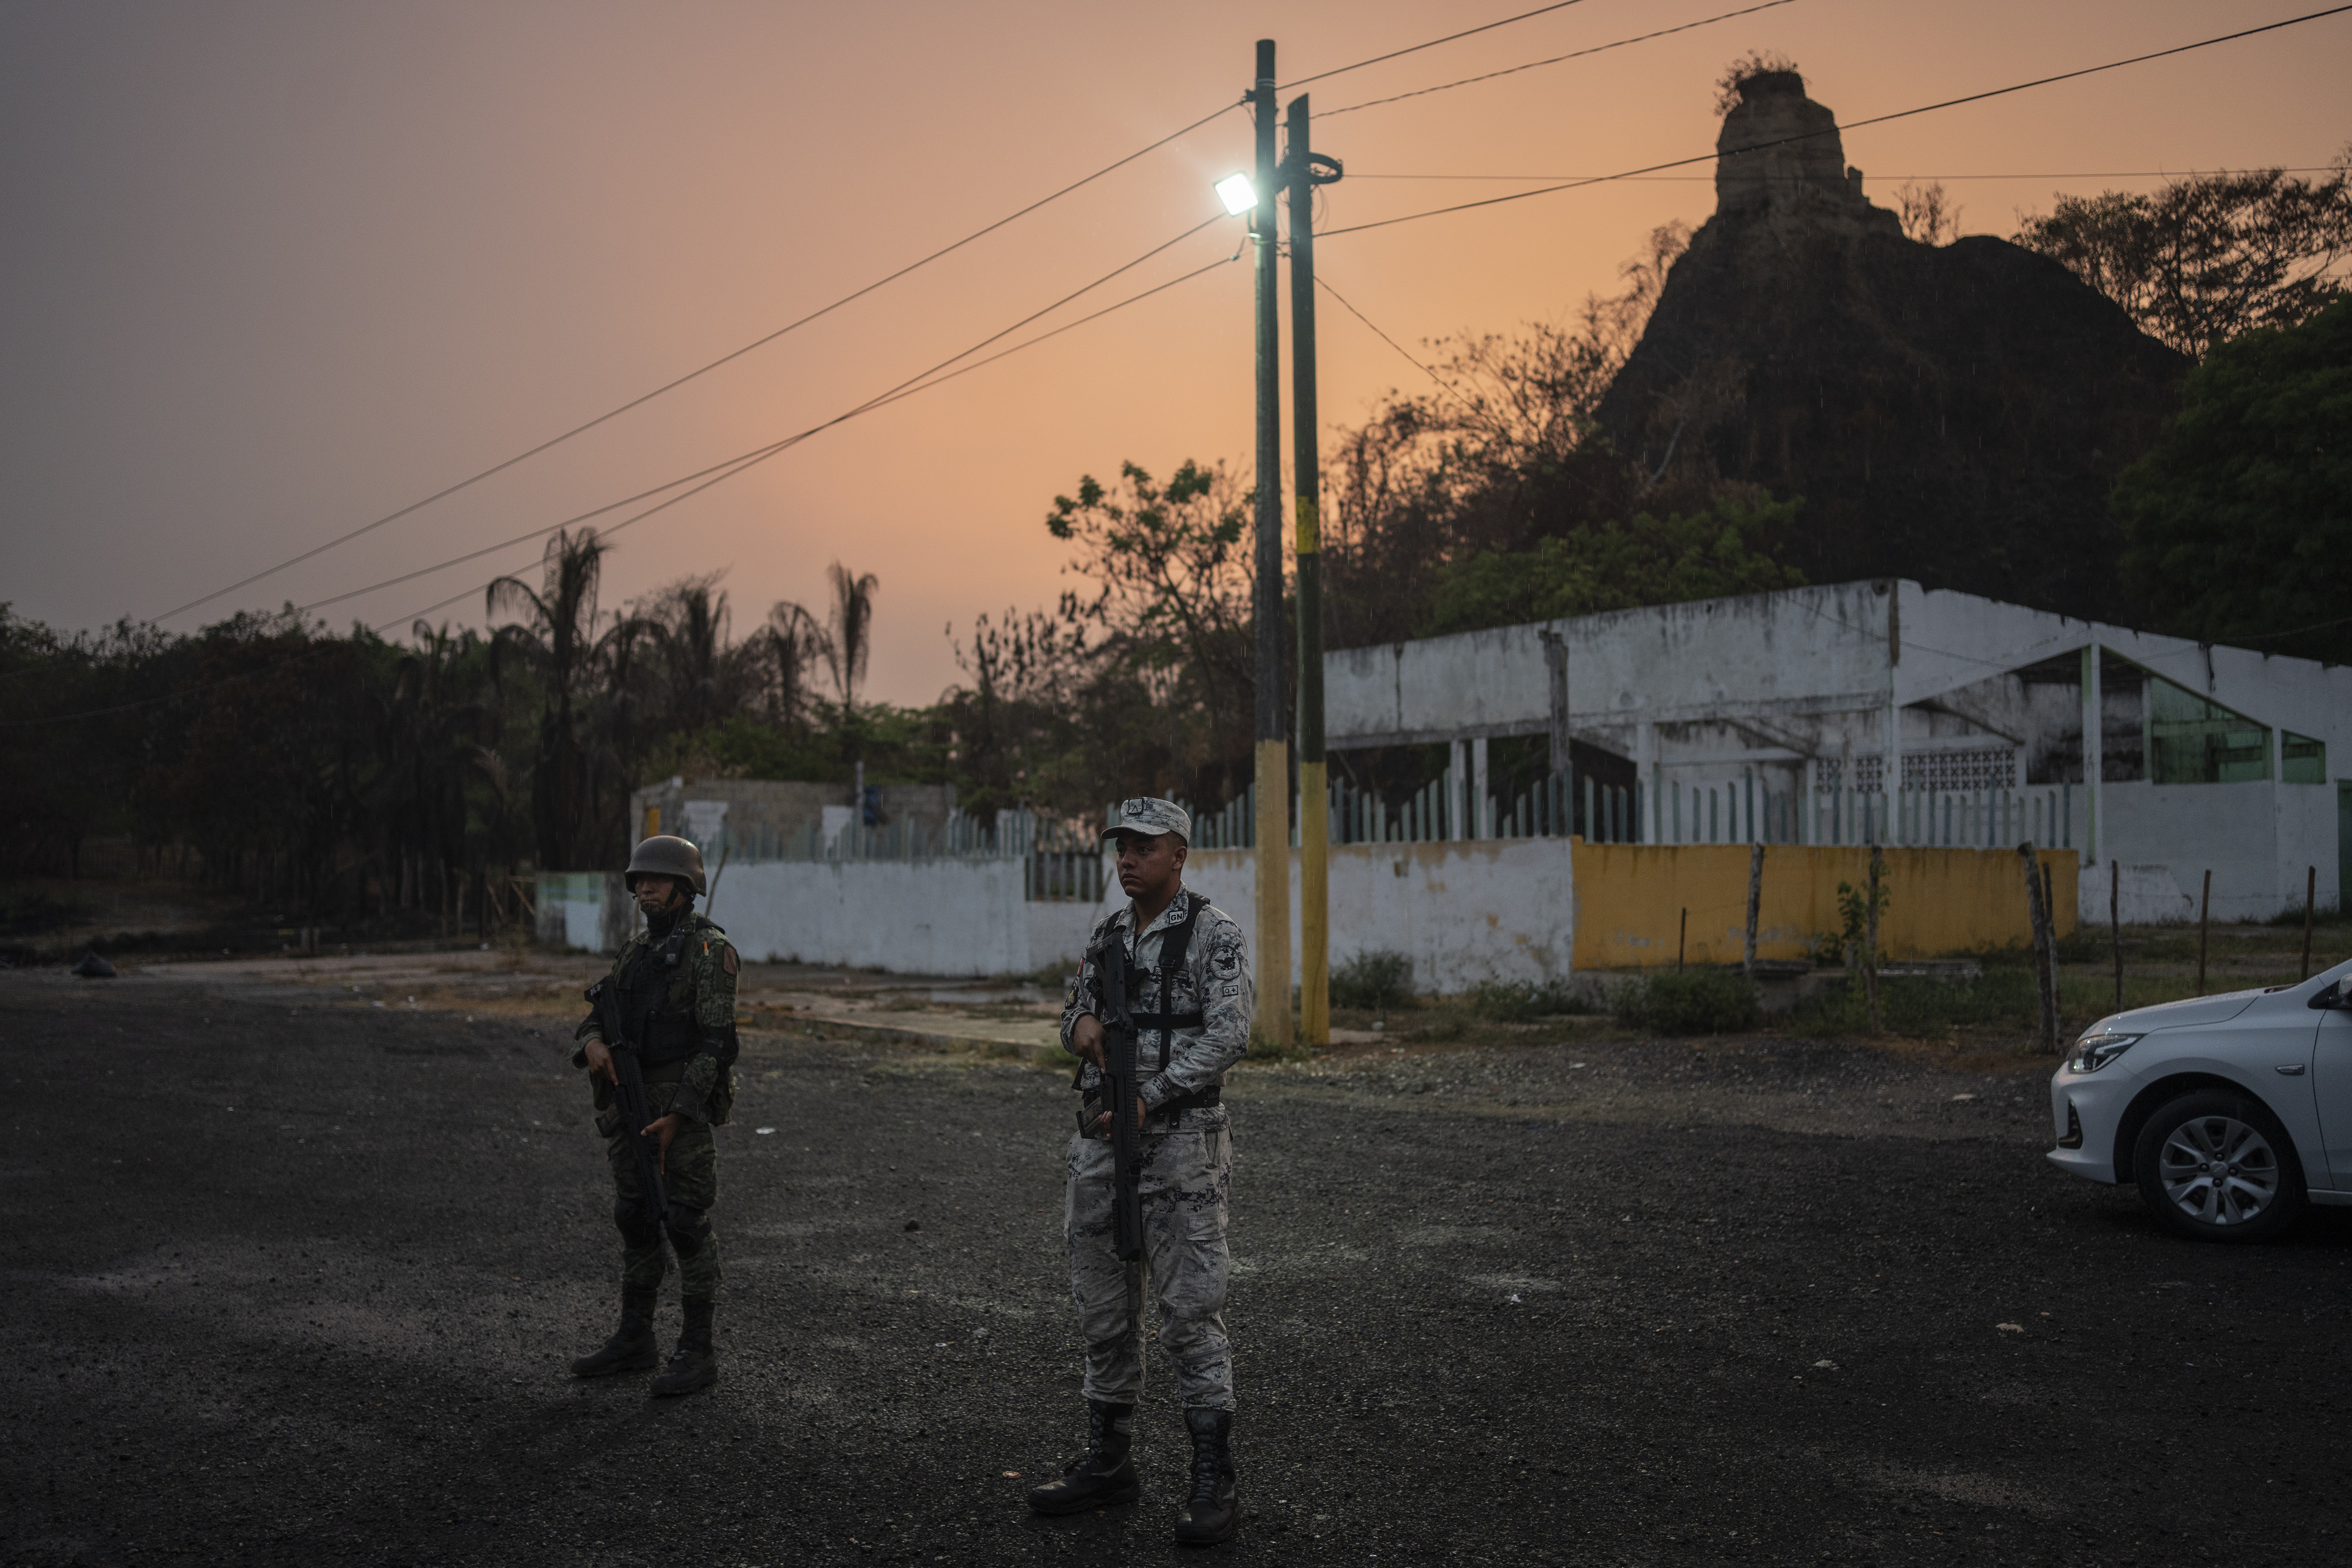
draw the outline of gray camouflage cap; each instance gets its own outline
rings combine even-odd
[[[1118,809],[1117,820],[1100,835],[1108,839],[1121,832],[1129,832],[1150,836],[1174,834],[1189,847],[1191,831],[1191,820],[1188,812],[1171,801],[1154,797],[1134,797],[1123,801]]]

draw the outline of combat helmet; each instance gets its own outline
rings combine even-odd
[[[698,847],[687,839],[672,835],[656,835],[636,844],[625,874],[625,886],[634,890],[636,878],[642,874],[658,874],[688,879],[695,895],[701,896],[708,890],[702,857]]]

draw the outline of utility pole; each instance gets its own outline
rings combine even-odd
[[[1290,1004],[1289,899],[1289,770],[1281,682],[1283,586],[1276,231],[1280,179],[1276,155],[1276,41],[1263,38],[1256,43],[1256,71],[1250,97],[1255,123],[1256,205],[1252,222],[1255,268],[1256,433],[1255,636],[1255,774],[1256,796],[1256,1035],[1272,1042],[1287,1044],[1292,1038]]]
[[[1325,745],[1319,555],[1319,469],[1313,247],[1314,188],[1340,178],[1339,164],[1309,151],[1309,96],[1302,94],[1288,106],[1286,155],[1284,166],[1290,203],[1290,280],[1293,336],[1293,396],[1297,637],[1297,748],[1299,770],[1301,871],[1300,1038],[1310,1047],[1329,1044],[1328,839],[1327,762]]]

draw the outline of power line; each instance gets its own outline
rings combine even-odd
[[[1739,150],[1744,154],[1979,101],[2207,47],[2352,11],[2352,5],[2343,5],[2313,13],[2177,47],[1835,126],[1828,130],[1779,138]],[[1664,162],[1609,175],[1572,180],[1538,188],[1325,231],[1319,237],[1325,238],[1528,199],[1536,196],[1643,175],[1714,161],[1720,153],[1711,153]]]
[[[152,617],[159,623],[247,586],[424,509],[589,431],[759,349],[943,258],[1213,121],[1238,105],[1230,103],[1081,178],[751,342],[522,452],[410,504],[241,580]]]
[[[1993,174],[1915,173],[1879,173],[1869,175],[1874,181],[1904,180],[1990,181],[2040,179],[2145,178],[2187,178],[2247,173],[2334,173],[2336,164],[2310,166],[2260,165],[2242,169],[2117,171]],[[1713,174],[1633,176],[1630,175],[1459,174],[1388,174],[1359,172],[1351,167],[1347,171],[1347,180],[1524,182],[1623,180],[1629,183],[1712,183]]]
[[[914,378],[911,384],[906,384],[820,426],[716,466],[727,469],[688,491],[626,520],[605,531],[604,537],[705,489],[829,427],[925,392],[1138,303],[1233,263],[1240,255],[1238,251],[1128,297],[1087,315],[1043,332],[972,363],[942,374],[924,374],[931,379]],[[333,644],[320,642],[282,661],[244,671],[200,685],[103,708],[25,719],[0,720],[0,728],[26,728],[109,715],[203,694],[226,685],[287,668],[319,653]],[[404,622],[412,622],[485,592],[489,584],[486,581],[417,610],[378,623],[369,629],[380,635]],[[556,531],[552,526],[507,542],[509,545]],[[959,355],[932,368],[935,372],[966,355]],[[453,561],[440,563],[444,566],[457,563]],[[703,474],[712,474],[714,469],[704,469]],[[1018,323],[1006,331],[1018,331]]]
[[[248,586],[432,505],[604,424],[962,248],[1222,117],[1239,104],[1230,102],[1010,214],[745,345],[528,449],[372,521],[227,585],[152,617],[157,624]],[[1560,0],[1549,5],[1308,77],[1287,86],[1324,79],[1578,5],[1582,0]]]
[[[1586,57],[1691,30],[1790,4],[1795,0],[1764,0],[1759,4],[1698,20],[1531,62],[1425,88],[1318,112],[1318,120],[1421,97]]]
[[[1469,28],[1283,84],[1276,90],[1286,92],[1318,80],[1322,80],[1554,12],[1579,4],[1582,0],[1559,0],[1555,4],[1548,5],[1490,23]]]
[[[1433,368],[1422,362],[1401,345],[1332,286],[1318,267],[1315,280],[1352,315],[1402,357],[1420,370],[1449,395],[1469,407],[1467,401]]]
[[[607,538],[631,524],[717,484],[837,424],[879,409],[929,390],[1084,325],[1232,263],[1238,258],[1238,251],[1129,297],[1105,308],[1022,342],[976,362],[916,384],[906,384],[831,421],[730,462],[730,470],[686,493],[627,519],[605,531],[600,537]],[[378,626],[379,631],[404,619],[414,620],[458,603],[488,589],[487,582]],[[525,537],[538,537],[555,531],[551,528]],[[441,566],[457,563],[450,561]]]
[[[307,612],[396,585],[551,533],[709,476],[713,478],[608,530],[608,534],[677,503],[821,432],[897,399],[899,394],[1130,270],[1225,218],[1219,213],[954,355],[834,417],[789,437],[761,446],[613,503],[411,572],[297,607]]]

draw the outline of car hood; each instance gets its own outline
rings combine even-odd
[[[2210,996],[2189,999],[2131,1010],[2116,1016],[2105,1026],[2121,1032],[2146,1032],[2223,1022],[2236,1016],[2265,993],[2261,987]]]

